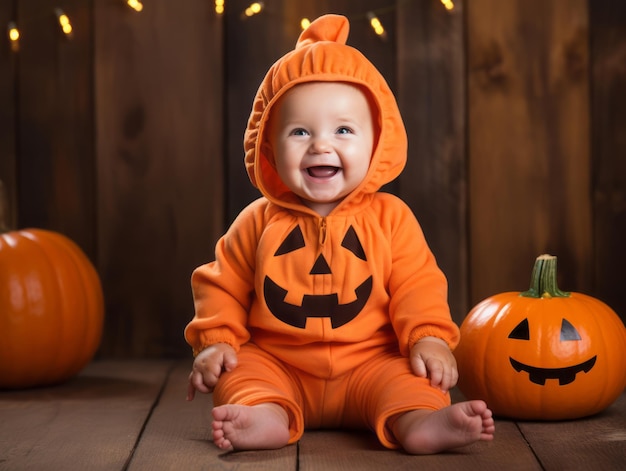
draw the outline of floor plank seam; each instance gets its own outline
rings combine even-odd
[[[535,450],[519,425],[519,423],[515,422],[515,426],[519,432],[522,438],[530,450],[541,469],[541,470],[546,471],[546,469],[542,462],[540,458],[537,454]]]
[[[144,435],[146,429],[154,412],[158,406],[169,381],[169,379],[173,372],[176,366],[175,362],[172,361],[164,377],[160,388],[143,423],[127,459],[122,468],[122,471],[127,471],[129,468],[134,458],[135,454]]]
[[[300,471],[300,442],[297,442],[296,445],[296,462],[295,471]]]

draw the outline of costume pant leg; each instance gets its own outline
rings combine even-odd
[[[412,372],[408,358],[402,357],[395,353],[376,354],[354,371],[350,378],[350,385],[347,392],[346,404],[350,406],[346,411],[346,422],[363,423],[375,431],[381,443],[388,448],[400,448],[398,443],[387,425],[388,419],[397,414],[418,409],[438,410],[451,404],[450,395],[430,386],[430,379],[418,377]]]
[[[304,429],[304,421],[301,407],[302,399],[298,386],[297,380],[284,365],[272,356],[252,344],[244,344],[238,354],[238,365],[233,371],[223,373],[218,382],[213,394],[213,398],[215,406],[226,404],[237,404],[251,406],[263,403],[276,403],[285,409],[289,417],[290,427],[290,443],[296,442],[302,436]]]

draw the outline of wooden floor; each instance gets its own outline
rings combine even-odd
[[[447,470],[609,470],[626,469],[626,393],[601,415],[575,421],[548,423],[518,423],[506,420],[496,420],[496,439],[491,443],[482,442],[441,455],[416,457],[383,449],[372,434],[322,431],[306,432],[300,443],[275,451],[223,453],[210,443],[210,396],[201,396],[191,403],[185,402],[186,382],[190,362],[96,362],[87,367],[79,376],[61,386],[23,391],[0,391],[0,470],[86,470],[281,470],[401,470],[408,469]]]

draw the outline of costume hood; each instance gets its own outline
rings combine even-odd
[[[360,203],[399,175],[406,163],[407,147],[406,133],[395,98],[384,78],[369,60],[355,48],[346,45],[349,29],[348,19],[339,15],[324,15],[313,22],[300,36],[294,49],[282,57],[273,64],[264,78],[256,94],[244,138],[245,164],[251,182],[270,200],[279,205],[296,209],[304,208],[298,197],[283,184],[276,170],[272,157],[263,152],[263,143],[267,138],[269,116],[275,103],[284,93],[297,84],[319,81],[345,82],[358,86],[365,92],[374,114],[373,119],[375,127],[375,146],[367,175],[364,180],[336,209],[349,207]]]

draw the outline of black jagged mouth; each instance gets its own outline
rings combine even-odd
[[[264,295],[266,303],[271,313],[279,320],[294,327],[305,329],[307,318],[330,318],[333,329],[343,326],[355,318],[362,310],[370,296],[372,290],[373,280],[372,275],[355,289],[356,300],[345,304],[340,304],[336,293],[325,295],[304,295],[300,306],[288,303],[284,300],[288,292],[266,275],[264,283]]]
[[[557,379],[560,386],[569,384],[573,382],[579,372],[583,372],[587,373],[592,369],[598,356],[594,356],[586,361],[577,365],[561,368],[540,368],[526,365],[510,357],[510,363],[517,372],[524,371],[528,373],[530,381],[539,385],[544,385],[548,379]]]

